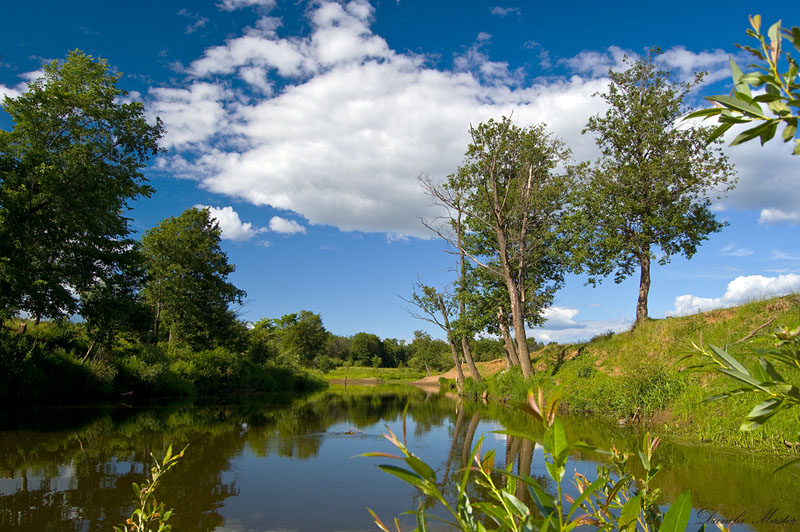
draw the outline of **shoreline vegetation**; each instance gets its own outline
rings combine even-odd
[[[781,454],[797,454],[800,423],[791,411],[784,411],[756,431],[740,432],[739,425],[757,401],[747,394],[712,402],[705,399],[735,388],[722,374],[687,372],[694,345],[713,344],[724,347],[748,368],[756,364],[756,353],[770,345],[771,333],[778,327],[800,323],[800,295],[790,295],[687,316],[650,320],[627,332],[602,334],[582,343],[544,345],[532,351],[533,376],[525,380],[519,367],[505,368],[502,359],[477,361],[483,382],[474,381],[465,367],[464,397],[504,404],[526,403],[529,390],[541,389],[548,394],[558,386],[564,390],[560,412],[599,418],[621,425],[639,426],[660,434],[713,444]],[[0,369],[0,399],[7,409],[24,404],[72,404],[109,401],[146,402],[161,399],[222,394],[318,391],[332,385],[419,384],[436,387],[443,393],[457,391],[454,370],[427,376],[423,369],[344,365],[324,373],[299,366],[284,366],[252,356],[253,347],[240,353],[228,348],[200,350],[165,343],[135,344],[123,341],[105,357],[81,360],[90,343],[82,323],[57,323],[16,320],[5,327],[0,339],[7,354]],[[800,370],[788,370],[788,380],[800,380]]]

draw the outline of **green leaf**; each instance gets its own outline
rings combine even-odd
[[[747,96],[751,96],[751,92],[749,86],[746,82],[742,80],[743,72],[733,59],[734,58],[729,58],[729,62],[734,85],[737,91],[747,95]]]
[[[781,23],[780,19],[769,28],[768,32],[768,36],[771,42],[771,46],[779,46],[781,37],[780,33]]]
[[[544,517],[550,516],[555,513],[556,507],[552,497],[535,481],[528,484],[529,492],[530,492],[535,503]]]
[[[684,532],[688,526],[691,510],[691,493],[687,490],[682,493],[670,506],[663,519],[659,532]]]
[[[790,141],[795,135],[797,131],[797,123],[796,125],[797,120],[795,120],[794,123],[788,123],[784,129],[782,136],[784,142]]]
[[[401,479],[407,483],[419,488],[423,489],[425,483],[423,478],[412,472],[396,466],[387,464],[378,465],[378,468]]]
[[[412,455],[405,458],[404,461],[422,478],[430,481],[435,482],[435,473],[431,467],[427,464],[417,457]]]
[[[621,511],[619,520],[620,530],[630,528],[632,523],[635,523],[638,518],[641,508],[641,493],[626,502]]]
[[[706,97],[707,100],[718,103],[729,109],[733,109],[758,118],[767,119],[768,117],[764,114],[762,109],[760,106],[749,104],[737,98],[723,95],[711,96]]]
[[[714,130],[708,138],[706,143],[710,144],[725,133],[729,129],[734,125],[731,123],[721,125],[714,129]]]
[[[741,133],[731,142],[731,147],[751,140],[755,138],[760,137],[766,132],[767,132],[771,126],[771,122],[765,122],[755,127],[748,129]]]
[[[709,344],[709,347],[714,354],[725,362],[729,368],[735,369],[744,374],[749,374],[745,367],[738,362],[735,358],[730,355],[725,351],[713,344]]]
[[[581,503],[601,487],[604,485],[606,479],[601,477],[596,480],[588,486],[586,486],[583,492],[574,500],[566,517],[567,520],[570,520],[573,514],[581,507]]]

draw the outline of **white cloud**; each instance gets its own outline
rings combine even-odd
[[[576,319],[580,311],[578,309],[553,306],[544,311],[545,322],[542,326],[528,331],[528,335],[541,342],[553,342],[565,343],[587,341],[593,337],[610,331],[619,332],[630,329],[633,323],[632,319],[604,320],[580,320]]]
[[[202,205],[195,205],[195,208],[202,209],[207,209],[211,218],[217,221],[222,232],[222,238],[225,239],[241,241],[250,239],[267,229],[261,228],[254,227],[252,223],[243,223],[240,218],[238,213],[229,206],[220,208]]]
[[[543,316],[546,321],[544,324],[544,328],[551,330],[570,329],[579,328],[583,328],[586,326],[574,320],[580,310],[554,306],[548,308],[543,312]]]
[[[276,6],[276,0],[221,0],[223,1],[216,6],[221,10],[226,11],[231,11],[254,6],[264,9],[270,9]]]
[[[705,51],[697,53],[688,50],[682,46],[677,46],[667,50],[656,58],[656,63],[673,70],[677,70],[681,78],[688,80],[694,79],[695,72],[707,72],[705,80],[708,84],[730,77],[729,60],[729,54],[722,50]]]
[[[186,68],[184,84],[150,90],[148,97],[148,113],[161,116],[168,132],[163,145],[174,150],[155,164],[158,170],[200,180],[208,190],[259,205],[266,205],[296,213],[311,224],[327,224],[343,230],[392,233],[396,235],[431,237],[417,220],[435,216],[416,181],[421,172],[436,179],[450,174],[460,163],[469,140],[468,125],[510,114],[521,126],[543,122],[570,146],[577,161],[594,159],[598,153],[592,136],[580,134],[589,116],[605,111],[604,101],[591,95],[606,90],[608,66],[619,66],[624,50],[614,47],[601,54],[587,52],[567,62],[582,76],[541,78],[528,83],[505,63],[491,60],[483,47],[487,39],[479,39],[454,60],[451,68],[433,68],[422,56],[391,50],[384,39],[370,30],[374,9],[364,0],[343,3],[322,1],[308,9],[309,34],[287,36],[277,20],[265,16],[241,34],[207,50]],[[771,161],[772,150],[748,152],[749,168],[762,170],[754,177],[743,177],[744,192],[732,194],[724,205],[734,208],[779,209],[794,213],[800,188],[761,189],[754,185],[785,166]],[[669,56],[675,67],[703,64],[712,60],[682,49]],[[776,178],[775,183],[787,188],[792,173]]]
[[[519,17],[521,14],[521,8],[514,8],[508,7],[494,6],[490,11],[492,15],[498,16],[502,18],[511,15]]]
[[[165,122],[167,133],[161,143],[165,148],[184,147],[189,144],[206,141],[228,125],[229,119],[221,101],[230,97],[232,93],[223,87],[209,83],[195,82],[186,89],[178,88],[152,88],[149,93],[152,99],[149,110],[151,115],[157,115]]]
[[[604,52],[600,52],[592,50],[583,51],[571,58],[565,58],[558,60],[558,63],[564,65],[574,72],[581,74],[587,74],[593,77],[599,77],[606,76],[609,70],[619,71],[625,69],[624,56],[636,57],[635,53],[616,46],[611,46]]]
[[[800,275],[794,274],[787,274],[774,277],[767,277],[759,275],[739,276],[728,284],[727,289],[723,296],[718,298],[711,298],[688,295],[678,296],[675,300],[675,310],[666,314],[670,316],[680,316],[713,309],[738,305],[750,301],[794,293],[800,291]]]
[[[800,223],[800,209],[790,212],[785,211],[777,208],[768,208],[766,209],[762,209],[760,214],[759,221],[760,223],[771,224],[786,222],[793,224]]]
[[[14,88],[8,87],[4,85],[0,84],[0,101],[6,97],[13,98],[11,99],[18,98],[23,92],[25,88],[18,86]]]
[[[269,229],[274,232],[288,234],[305,233],[307,229],[295,221],[286,219],[275,215],[269,222]]]
[[[721,202],[724,207],[740,210],[753,210],[760,211],[759,221],[766,224],[785,223],[800,223],[800,189],[797,185],[798,157],[791,155],[791,145],[781,142],[780,131],[776,138],[762,146],[757,140],[724,149],[734,164],[739,176],[739,180],[735,188]],[[723,137],[728,145],[742,129],[732,129]]]
[[[726,256],[743,257],[752,255],[755,253],[752,249],[746,248],[737,247],[732,244],[720,249],[720,253]]]

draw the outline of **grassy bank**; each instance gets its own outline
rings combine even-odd
[[[771,335],[777,326],[797,326],[800,322],[800,296],[795,295],[745,304],[739,307],[717,310],[685,317],[652,320],[629,332],[599,336],[586,343],[565,345],[551,344],[532,355],[536,373],[527,383],[514,369],[487,377],[482,388],[471,382],[467,391],[481,394],[485,388],[494,399],[523,402],[529,389],[541,387],[548,391],[559,385],[564,387],[563,408],[573,413],[597,415],[615,419],[621,423],[644,422],[662,431],[685,435],[704,441],[772,451],[786,450],[785,440],[793,442],[800,440],[800,422],[797,411],[785,411],[754,432],[740,432],[738,428],[749,411],[763,399],[750,393],[712,403],[703,400],[738,386],[720,374],[681,372],[693,362],[684,358],[694,352],[692,343],[724,347],[750,369],[757,363],[754,351],[774,345]],[[789,382],[800,382],[800,370],[780,369]]]
[[[426,376],[426,373],[412,368],[378,368],[354,366],[348,367],[339,367],[325,374],[325,378],[329,380],[360,379],[378,379],[382,381],[388,381],[411,382],[418,380]]]

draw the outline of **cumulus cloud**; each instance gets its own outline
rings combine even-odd
[[[544,328],[551,330],[571,329],[578,328],[585,328],[584,324],[579,323],[574,319],[580,311],[577,309],[553,306],[548,308],[543,312],[543,316],[545,319]]]
[[[726,148],[726,153],[734,164],[739,176],[737,187],[719,202],[725,208],[760,211],[759,221],[764,224],[787,223],[800,223],[800,189],[797,185],[797,157],[791,155],[792,146],[781,142],[779,133],[774,140],[763,145],[756,141]],[[723,139],[729,144],[742,129],[728,130]]]
[[[270,9],[276,6],[276,0],[222,0],[222,2],[217,4],[218,8],[223,11],[232,11],[248,7],[258,7],[262,9]]]
[[[151,98],[150,114],[159,116],[167,126],[167,133],[161,143],[164,148],[178,148],[208,140],[229,124],[229,118],[221,102],[231,96],[231,92],[221,86],[203,82],[195,82],[187,88],[153,88],[148,92]]]
[[[17,98],[24,92],[24,87],[18,86],[14,88],[10,87],[0,84],[0,100],[6,97],[13,98]]]
[[[544,313],[552,315],[542,327],[528,331],[528,335],[541,342],[555,342],[564,343],[585,341],[595,336],[609,332],[622,332],[631,328],[633,320],[627,318],[614,320],[587,320],[583,321],[575,319],[579,311],[575,309],[553,307]]]
[[[228,206],[220,208],[202,205],[195,205],[194,207],[200,209],[207,209],[211,218],[217,222],[222,232],[222,238],[231,240],[240,241],[248,240],[261,233],[267,229],[254,227],[252,223],[243,223],[238,214],[232,207]]]
[[[295,213],[312,225],[325,224],[347,231],[381,232],[398,236],[431,237],[418,220],[435,216],[416,181],[421,172],[435,179],[448,175],[459,165],[469,140],[468,126],[509,113],[521,125],[545,122],[553,133],[567,142],[577,160],[593,160],[598,153],[592,136],[580,134],[588,116],[604,112],[604,102],[592,95],[607,89],[606,68],[619,65],[624,51],[616,47],[600,54],[587,52],[567,63],[579,76],[539,78],[527,83],[521,74],[489,56],[483,35],[454,59],[451,68],[433,68],[422,55],[393,51],[382,37],[371,32],[374,8],[364,0],[343,3],[320,1],[307,10],[309,32],[300,35],[288,34],[274,18],[262,16],[259,22],[219,45],[211,47],[185,68],[183,81],[173,86],[152,89],[147,96],[149,114],[161,116],[168,132],[163,145],[173,150],[156,163],[156,169],[181,177],[198,179],[207,190],[258,205],[266,205]],[[734,208],[756,204],[755,196],[762,197],[758,209],[779,208],[792,213],[795,204],[762,191],[749,199],[747,193],[726,200]],[[712,61],[682,49],[670,56],[676,67]],[[775,165],[765,163],[768,152],[752,153],[752,165],[771,175]]]
[[[296,221],[283,218],[278,216],[271,217],[269,224],[269,229],[274,232],[288,234],[305,233],[307,229]]]
[[[521,8],[503,7],[499,6],[495,6],[490,9],[490,14],[504,18],[510,15],[519,17],[521,14]]]
[[[739,276],[728,284],[727,289],[722,297],[714,298],[700,297],[693,295],[686,295],[678,296],[675,300],[675,310],[666,314],[670,316],[680,316],[713,309],[738,305],[750,301],[800,292],[800,275],[794,274],[786,274],[773,277],[767,277],[759,275]]]

